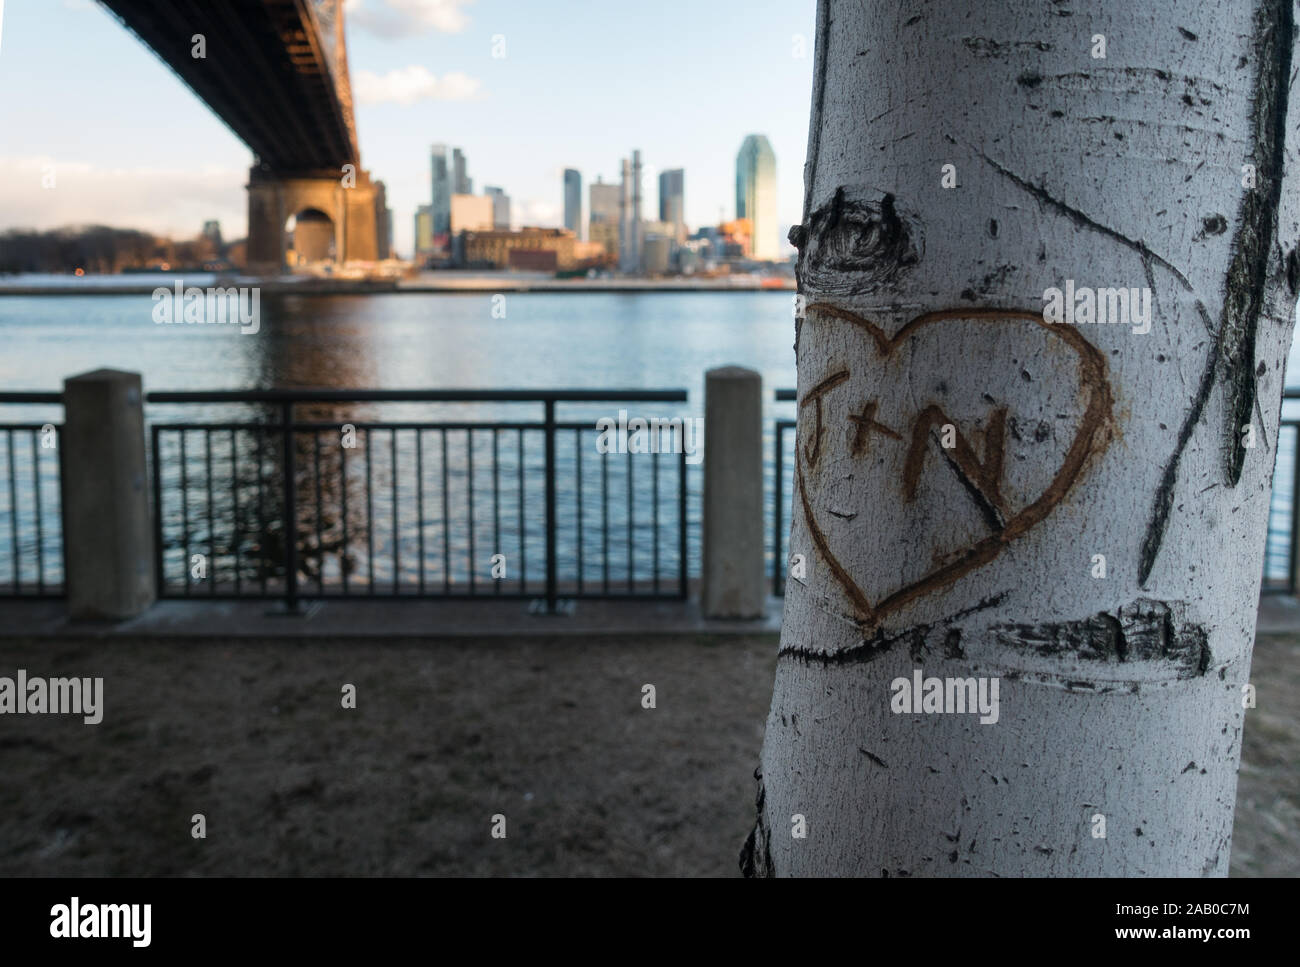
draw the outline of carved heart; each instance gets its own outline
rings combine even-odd
[[[1113,402],[1103,355],[1074,326],[1045,323],[1040,314],[1022,310],[978,309],[950,309],[923,314],[912,319],[891,337],[871,321],[839,307],[819,302],[806,311],[846,321],[871,337],[877,357],[884,361],[925,327],[952,321],[1039,327],[1073,353],[1078,381],[1078,400],[1087,399],[1077,429],[1048,485],[1017,509],[1000,493],[1002,432],[1007,410],[1003,408],[985,432],[985,458],[981,462],[971,446],[961,437],[945,458],[977,505],[990,516],[992,533],[947,555],[944,562],[873,603],[830,546],[826,531],[819,523],[809,491],[806,466],[819,460],[823,436],[821,395],[850,379],[847,370],[835,373],[802,394],[799,404],[802,413],[808,404],[815,404],[817,422],[811,443],[806,445],[801,427],[796,455],[796,482],[806,524],[815,547],[850,600],[859,623],[873,629],[886,616],[915,599],[950,584],[996,558],[1006,546],[1046,518],[1068,494],[1090,458],[1107,447]],[[930,442],[930,430],[947,420],[936,404],[923,409],[915,422],[902,476],[904,491],[916,489]],[[894,438],[896,446],[907,444],[903,435],[875,422],[872,426]],[[858,421],[872,421],[875,403],[870,407]],[[824,484],[825,473],[816,485]]]

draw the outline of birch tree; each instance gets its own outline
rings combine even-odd
[[[1295,14],[1290,0],[953,3],[948,0],[820,0],[803,222],[790,233],[799,251],[798,424],[790,551],[808,563],[788,584],[775,685],[759,772],[757,824],[740,856],[747,875],[1226,875],[1283,381],[1300,275],[1295,123],[1287,124]]]

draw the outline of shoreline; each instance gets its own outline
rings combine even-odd
[[[746,279],[743,283],[714,279],[693,281],[640,279],[574,280],[512,276],[473,276],[434,281],[425,279],[383,281],[365,280],[315,280],[295,281],[254,277],[223,278],[209,281],[199,287],[247,288],[256,286],[266,295],[297,294],[304,295],[413,294],[579,293],[640,294],[644,293],[765,292],[795,292],[795,279],[780,279],[781,285],[764,284]],[[162,285],[161,280],[124,281],[102,284],[0,284],[0,296],[67,296],[150,295]]]

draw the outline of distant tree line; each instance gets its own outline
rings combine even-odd
[[[154,268],[177,269],[198,267],[222,256],[212,240],[202,236],[192,240],[178,242],[138,230],[93,225],[60,228],[52,230],[12,229],[0,234],[0,274],[31,273],[70,273],[80,269],[89,274],[114,273],[126,270]]]

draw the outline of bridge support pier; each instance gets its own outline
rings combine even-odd
[[[368,172],[357,169],[353,178],[333,170],[285,173],[254,167],[249,171],[247,269],[254,274],[272,274],[288,271],[299,263],[327,261],[340,265],[350,262],[376,261],[387,257],[386,244],[381,244],[379,227],[382,223],[385,201],[381,185],[372,182]],[[297,218],[297,251],[290,255],[285,227],[290,216]]]

